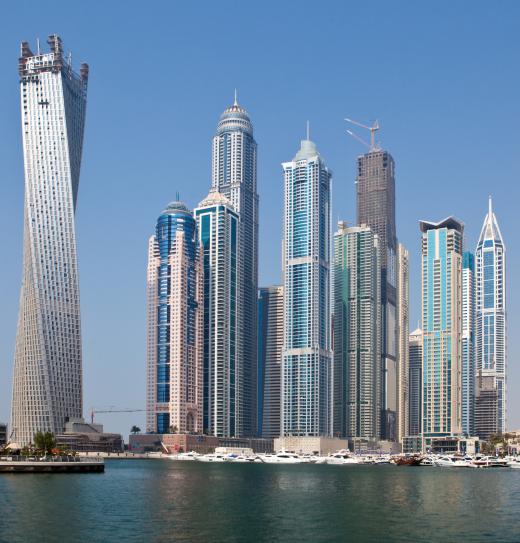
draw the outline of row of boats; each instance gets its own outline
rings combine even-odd
[[[277,464],[303,464],[307,463],[337,465],[368,465],[391,464],[403,466],[426,466],[462,468],[520,468],[520,457],[511,457],[499,458],[491,456],[478,455],[474,456],[453,454],[449,455],[401,455],[379,454],[355,454],[346,450],[342,450],[327,456],[321,456],[306,454],[299,454],[283,451],[277,453],[251,454],[243,454],[218,452],[206,454],[200,454],[194,451],[169,455],[163,455],[172,460],[179,461],[189,461],[223,463],[254,463]]]

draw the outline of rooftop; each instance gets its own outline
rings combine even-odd
[[[443,228],[454,229],[462,233],[464,229],[464,223],[453,216],[450,216],[438,222],[427,221],[423,220],[419,221],[419,224],[421,232],[426,232],[429,230],[441,229]]]

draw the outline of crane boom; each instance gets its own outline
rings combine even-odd
[[[379,146],[376,144],[375,137],[376,132],[380,129],[379,123],[376,119],[372,126],[368,126],[361,123],[357,121],[347,118],[343,119],[350,123],[368,130],[370,131],[370,151],[374,151],[379,150]],[[357,139],[362,141],[362,143],[366,143],[350,131],[347,131],[349,134]]]
[[[144,412],[147,410],[145,409],[112,409],[98,410],[92,409],[91,412],[91,423],[94,423],[94,418],[95,414],[102,413],[127,413],[140,412]]]

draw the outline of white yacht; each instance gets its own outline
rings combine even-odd
[[[435,458],[433,462],[435,466],[444,467],[462,467],[467,468],[472,466],[469,458],[462,457],[453,455],[445,455]]]
[[[359,457],[352,455],[349,451],[341,450],[325,458],[325,463],[333,465],[340,465],[359,464],[363,462]]]
[[[226,462],[227,458],[227,456],[223,454],[219,453],[209,453],[211,454],[201,455],[196,458],[196,460],[202,462]]]
[[[171,455],[168,457],[174,460],[187,461],[194,461],[198,459],[201,455],[195,451],[191,451],[186,453],[180,453],[175,455]]]
[[[261,458],[264,463],[275,464],[298,464],[302,463],[302,458],[298,455],[294,453],[286,452],[282,451],[275,454],[270,455],[270,454],[261,455]]]

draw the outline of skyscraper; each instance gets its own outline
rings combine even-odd
[[[398,406],[397,429],[397,439],[400,443],[404,436],[408,435],[409,423],[409,388],[408,384],[409,372],[409,254],[407,249],[399,242],[397,253],[397,327],[398,343],[397,347],[398,375],[398,383],[397,402]]]
[[[257,182],[257,145],[253,136],[253,127],[247,111],[239,105],[235,94],[234,103],[223,112],[218,123],[217,132],[213,140],[212,187],[227,197],[240,217],[240,234],[239,238],[241,258],[239,270],[239,282],[241,305],[238,309],[241,322],[242,346],[241,363],[243,367],[243,403],[241,407],[243,420],[243,434],[251,436],[256,434],[256,424],[257,326],[258,269],[258,205]]]
[[[382,348],[381,352],[382,360],[382,437],[392,440],[397,439],[398,381],[397,356],[397,331],[396,259],[395,188],[395,164],[391,154],[373,145],[369,152],[358,157],[357,166],[357,225],[367,225],[378,237],[380,246],[382,313],[383,325]]]
[[[507,411],[506,396],[507,347],[506,338],[506,250],[497,220],[492,208],[491,197],[488,211],[483,224],[476,251],[476,357],[477,379],[476,432],[481,439],[488,439],[492,433],[505,432]]]
[[[61,37],[52,34],[48,39],[50,52],[33,54],[27,42],[22,42],[19,64],[25,181],[24,238],[23,273],[14,363],[11,434],[11,440],[22,445],[31,442],[36,431],[62,432],[67,418],[82,417],[82,357],[79,290],[74,220],[79,182],[86,108],[88,64],[81,64],[79,75],[73,71],[70,58],[64,59]]]
[[[330,333],[330,285],[329,281],[330,265],[330,186],[331,174],[312,141],[306,139],[301,142],[301,147],[292,161],[283,164],[285,184],[284,249],[284,335],[282,381],[282,436],[328,436],[331,431],[331,369],[332,359]]]
[[[408,436],[418,436],[421,434],[422,414],[422,360],[423,338],[422,330],[418,328],[409,335],[409,419]]]
[[[155,235],[149,239],[147,289],[147,432],[158,433],[197,433],[202,431],[203,391],[203,278],[194,216],[183,203],[177,201],[171,203],[158,218]]]
[[[378,238],[367,226],[348,227],[341,221],[334,237],[334,416],[333,431],[335,436],[340,437],[370,439],[379,439],[381,428],[380,422],[381,410],[381,369],[380,358],[381,336],[381,300],[380,293],[381,283]]]
[[[462,364],[461,347],[462,331],[461,327],[462,313],[462,262],[463,224],[452,216],[436,223],[421,220],[420,227],[422,234],[422,274],[423,386],[422,433],[428,446],[431,437],[454,436],[461,434],[461,369]]]
[[[469,437],[474,435],[475,380],[475,363],[474,348],[475,344],[474,333],[475,290],[474,273],[474,255],[470,252],[463,252],[462,275],[462,408],[462,432]]]
[[[275,438],[280,436],[281,400],[281,375],[283,340],[283,286],[272,286],[259,289],[258,318],[259,331],[258,336],[258,366],[259,370],[258,379],[259,388],[258,397],[259,402],[258,411],[259,415],[258,428],[259,435],[266,438]]]
[[[226,196],[213,188],[195,211],[202,254],[204,285],[203,382],[203,432],[221,437],[244,437],[244,359],[242,355],[242,330],[241,295],[239,269],[241,259],[240,246],[239,216]]]

